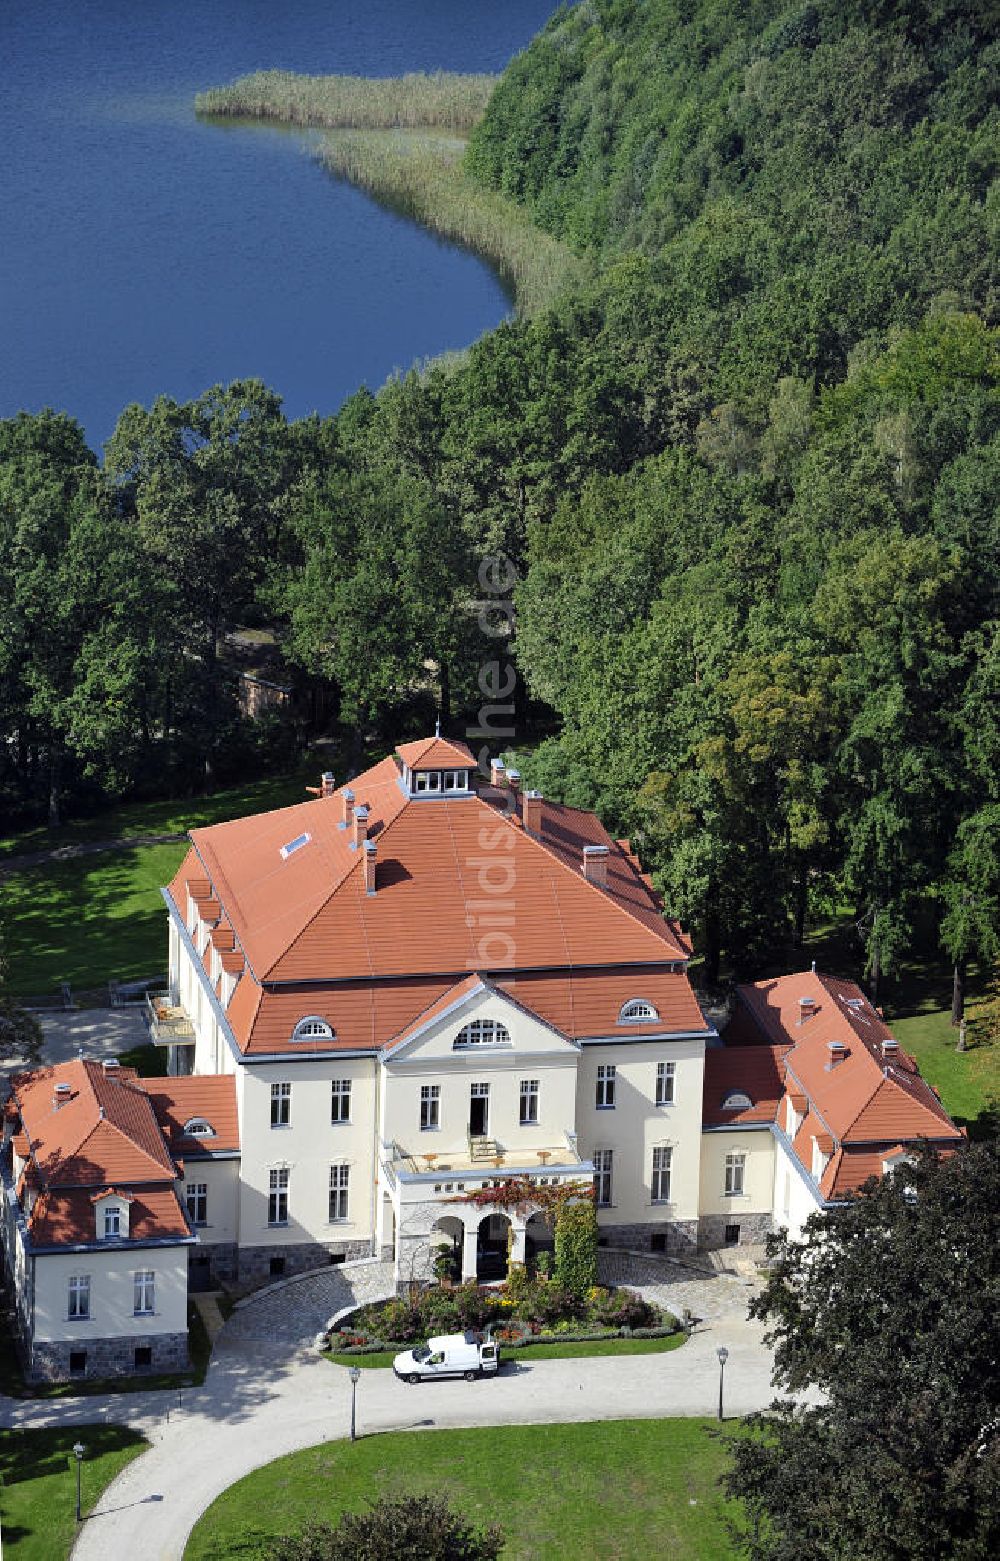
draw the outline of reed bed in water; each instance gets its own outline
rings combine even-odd
[[[265,71],[243,77],[229,86],[205,91],[196,97],[196,111],[203,115],[277,120],[295,125],[337,129],[431,128],[458,131],[470,131],[482,117],[497,77],[485,74],[413,73],[393,78],[371,78],[345,75],[309,76],[280,71]]]
[[[493,263],[513,289],[519,314],[532,314],[543,308],[581,274],[582,264],[564,245],[535,227],[520,207],[476,183],[463,170],[464,141],[456,137],[383,131],[334,133],[326,137],[319,155],[332,171],[443,236],[465,245]]]

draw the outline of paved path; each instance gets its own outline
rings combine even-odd
[[[345,1304],[385,1292],[391,1279],[386,1265],[371,1262],[340,1265],[271,1288],[241,1304],[219,1336],[204,1387],[177,1394],[153,1393],[39,1403],[2,1402],[1,1423],[19,1425],[125,1420],[143,1430],[153,1445],[108,1488],[75,1547],[72,1561],[179,1561],[192,1526],[212,1500],[236,1480],[282,1454],[347,1435],[351,1390],[346,1370],[328,1365],[306,1342]],[[724,1343],[730,1351],[726,1372],[726,1409],[733,1416],[764,1407],[771,1401],[770,1360],[759,1325],[745,1320],[750,1287],[741,1279],[689,1276],[655,1288],[656,1296],[678,1312],[686,1305],[705,1320],[682,1349],[659,1355],[506,1363],[496,1379],[469,1384],[459,1380],[408,1387],[383,1370],[364,1371],[358,1389],[358,1425],[361,1436],[392,1430],[715,1414],[718,1389],[717,1345]]]
[[[187,837],[185,832],[166,833],[116,837],[102,840],[70,842],[43,850],[0,858],[0,877],[53,862],[58,862],[111,851],[152,846],[184,841]]]

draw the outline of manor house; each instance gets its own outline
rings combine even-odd
[[[858,987],[810,972],[740,989],[726,1043],[703,1014],[689,980],[690,941],[662,905],[629,842],[612,838],[594,814],[545,800],[496,760],[486,780],[465,745],[435,737],[407,744],[343,787],[327,774],[311,801],[191,832],[189,853],[164,894],[169,928],[169,989],[150,999],[151,1040],[168,1051],[168,1077],[143,1079],[127,1068],[75,1062],[17,1078],[5,1126],[5,1245],[25,1354],[34,1373],[53,1376],[173,1366],[183,1355],[187,1288],[222,1283],[243,1289],[322,1264],[375,1255],[393,1262],[398,1283],[429,1275],[436,1250],[451,1247],[456,1274],[488,1280],[552,1245],[544,1215],[484,1213],[468,1195],[509,1177],[594,1186],[602,1244],[681,1257],[709,1248],[757,1241],[778,1222],[797,1230],[810,1212],[846,1198],[870,1175],[893,1168],[920,1136],[950,1147],[961,1135]]]

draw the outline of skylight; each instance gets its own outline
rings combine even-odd
[[[301,834],[291,841],[280,848],[280,854],[283,860],[287,860],[290,856],[310,842],[311,838],[310,834],[306,832]]]

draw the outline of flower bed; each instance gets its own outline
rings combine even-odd
[[[403,1348],[435,1335],[491,1327],[505,1348],[521,1348],[544,1342],[592,1342],[619,1337],[664,1337],[679,1331],[682,1324],[632,1291],[593,1286],[580,1295],[548,1279],[531,1279],[516,1270],[506,1285],[484,1290],[474,1284],[429,1286],[412,1296],[364,1306],[346,1318],[329,1335],[329,1348],[339,1354],[360,1354]]]

